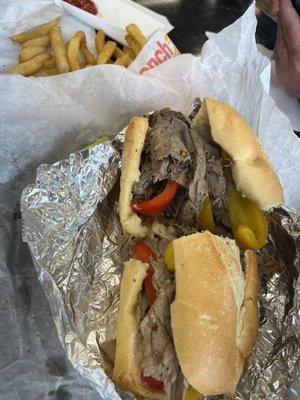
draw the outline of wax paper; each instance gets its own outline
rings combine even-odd
[[[99,13],[97,16],[91,14],[84,11],[77,7],[71,5],[63,0],[61,0],[61,7],[67,12],[98,30],[102,29],[109,37],[123,45],[127,44],[125,39],[126,31],[126,26],[132,23],[136,23],[147,38],[158,30],[162,30],[166,34],[174,27],[168,22],[167,18],[131,0],[110,0],[109,2],[106,0],[95,0],[94,3]],[[122,13],[118,11],[122,9]]]
[[[1,159],[7,167],[1,178],[4,182],[18,179],[18,172],[31,178],[25,182],[22,180],[21,186],[32,180],[34,168],[28,168],[28,163],[33,167],[37,167],[41,162],[60,158],[70,150],[78,149],[82,144],[101,134],[112,134],[124,126],[131,116],[168,106],[186,113],[195,98],[207,96],[223,100],[239,110],[257,134],[283,184],[287,207],[296,212],[300,212],[299,170],[300,146],[298,138],[294,135],[287,117],[275,107],[274,102],[264,90],[261,79],[269,65],[268,59],[257,52],[254,36],[256,21],[252,5],[242,18],[206,42],[200,59],[189,55],[183,55],[173,58],[140,76],[121,67],[109,65],[97,66],[58,76],[36,79],[13,75],[0,75],[0,98],[1,102],[0,115],[1,124],[0,135],[4,136],[1,149]],[[42,146],[33,146],[37,139]]]
[[[31,360],[25,353],[23,344],[35,325],[49,310],[43,301],[34,320],[26,323],[26,310],[22,309],[22,302],[14,301],[23,272],[21,267],[30,265],[28,250],[20,245],[20,232],[16,231],[11,212],[17,210],[22,189],[34,181],[36,168],[43,163],[50,163],[63,159],[100,135],[113,135],[127,124],[131,116],[146,113],[166,106],[187,113],[196,97],[210,96],[227,102],[238,109],[257,133],[279,176],[284,187],[287,208],[300,212],[299,170],[299,141],[293,133],[288,120],[277,108],[263,88],[261,77],[265,75],[269,60],[257,53],[254,39],[255,25],[254,6],[251,6],[242,18],[207,42],[199,59],[187,54],[173,58],[140,76],[121,67],[107,65],[95,67],[55,77],[37,79],[11,75],[0,75],[0,131],[1,141],[0,156],[1,168],[0,179],[1,187],[0,200],[3,219],[1,227],[2,240],[1,251],[1,298],[1,325],[5,334],[2,343],[7,356],[1,358],[1,391],[4,399],[27,398],[25,388],[29,394],[30,382],[35,382],[36,399],[48,395],[55,398],[56,392],[73,394],[79,398],[94,396],[97,383],[89,372],[85,371],[86,366],[72,360],[73,365],[92,382],[76,380],[69,363],[65,369],[59,386],[49,391],[49,379],[46,373],[37,383],[33,377],[39,376],[45,365],[39,365],[40,356],[57,337],[49,321],[49,329],[43,329],[46,340],[35,338],[29,349],[35,349]],[[46,291],[46,282],[55,282],[41,263],[37,265],[38,276]],[[58,295],[52,303],[49,296],[53,316],[63,312]],[[270,398],[277,398],[278,379],[274,384],[265,388]],[[32,293],[36,287],[32,283],[34,274],[26,273],[27,292]],[[283,324],[291,324],[291,320],[298,321],[296,313],[284,316]],[[91,338],[89,351],[93,353],[96,349],[97,337]],[[102,191],[95,190],[103,201],[103,207],[110,207]],[[65,345],[75,338],[67,336],[62,338],[58,329],[60,341]],[[83,228],[82,233],[89,234],[89,226],[80,224],[72,227]],[[106,233],[103,237],[108,241],[109,224],[101,227]],[[91,362],[90,366],[102,376],[103,372]],[[5,61],[6,51],[5,45],[1,50],[0,55]],[[89,223],[101,223],[98,219],[90,218]],[[85,347],[80,350],[87,357]],[[94,357],[100,366],[100,358]],[[59,163],[56,168],[67,165]],[[11,264],[16,266],[13,274]],[[287,356],[283,349],[281,357]],[[281,342],[278,332],[277,343]],[[291,336],[293,327],[289,325]],[[104,332],[109,328],[103,325]],[[290,296],[289,304],[294,300]],[[83,387],[87,388],[83,395]],[[9,1],[7,7],[12,7]],[[29,370],[31,375],[26,377]],[[3,15],[1,11],[0,23]]]

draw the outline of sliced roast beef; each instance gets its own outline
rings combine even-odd
[[[204,144],[206,161],[206,174],[205,178],[208,185],[208,189],[212,204],[214,218],[216,223],[224,222],[227,214],[226,207],[226,180],[224,176],[224,171],[221,154],[221,150],[215,145],[210,144],[203,139],[202,140]]]
[[[172,111],[169,109],[165,109],[155,113],[150,117],[149,124],[149,129],[146,140],[142,159],[140,165],[140,181],[135,184],[133,190],[134,197],[140,197],[143,192],[145,196],[143,199],[150,198],[146,196],[146,191],[152,184],[153,195],[157,189],[154,184],[167,179],[175,180],[182,186],[187,188],[193,175],[191,159],[191,155],[194,151],[193,142],[190,135],[191,127],[191,121],[181,113]]]
[[[155,270],[153,282],[158,294],[156,301],[150,308],[141,322],[140,327],[141,353],[142,351],[141,361],[141,365],[144,376],[150,376],[163,383],[167,398],[171,400],[182,400],[184,392],[184,380],[176,355],[172,337],[170,318],[170,305],[174,296],[175,288],[173,278],[169,271],[166,268],[162,260],[151,263]]]
[[[140,165],[140,181],[135,184],[133,190],[133,197],[137,202],[152,198],[163,189],[167,179],[175,180],[181,185],[181,189],[165,213],[170,223],[174,223],[186,227],[197,226],[197,220],[205,198],[210,195],[217,222],[221,221],[226,210],[225,194],[226,190],[226,183],[223,173],[223,168],[220,149],[214,144],[203,138],[201,134],[193,129],[190,120],[181,113],[166,109],[153,113],[149,120],[149,128]]]

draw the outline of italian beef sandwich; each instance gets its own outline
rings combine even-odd
[[[140,396],[153,399],[193,400],[201,395],[232,395],[244,371],[256,339],[259,318],[257,305],[258,287],[258,269],[255,251],[267,243],[267,213],[284,202],[282,189],[276,174],[253,131],[237,111],[226,104],[212,99],[204,99],[200,110],[194,118],[185,117],[182,113],[166,109],[154,113],[148,117],[134,117],[127,128],[122,154],[119,205],[120,220],[124,234],[124,245],[120,252],[124,267],[121,285],[114,370],[114,382]]]

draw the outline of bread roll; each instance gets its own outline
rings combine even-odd
[[[205,395],[233,394],[244,368],[245,361],[249,356],[256,337],[258,326],[257,295],[258,288],[257,265],[255,253],[251,251],[246,251],[247,276],[246,280],[241,267],[239,250],[234,240],[226,239],[205,232],[182,237],[173,241],[175,261],[176,296],[171,308],[171,322],[176,353],[185,378],[196,390]]]
[[[146,388],[141,379],[142,371],[138,360],[139,356],[138,352],[137,335],[140,323],[136,309],[138,305],[139,294],[142,289],[143,282],[147,274],[148,264],[144,263],[140,261],[132,259],[124,263],[124,270],[121,285],[117,332],[116,351],[113,376],[114,381],[123,387],[130,390],[138,395],[152,399],[164,399],[166,396]]]
[[[227,104],[213,99],[204,99],[200,110],[193,122],[193,126],[202,133],[207,134],[211,134],[213,140],[223,148],[230,156],[233,162],[232,172],[237,189],[245,196],[256,203],[261,209],[267,211],[275,207],[282,205],[284,201],[282,188],[280,182],[259,141],[250,127],[238,112]]]
[[[122,150],[120,192],[119,201],[119,209],[120,221],[124,232],[136,237],[144,237],[147,232],[147,228],[143,226],[140,217],[132,211],[130,206],[132,198],[132,188],[134,183],[139,181],[140,175],[139,167],[141,155],[143,149],[148,126],[148,122],[147,118],[139,117],[133,117],[127,128],[123,151]]]

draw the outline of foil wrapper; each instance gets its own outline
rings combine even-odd
[[[122,265],[118,253],[118,242],[122,234],[117,212],[120,164],[120,150],[124,136],[124,130],[114,140],[70,155],[69,159],[52,165],[43,165],[38,169],[35,183],[25,189],[22,196],[21,205],[23,216],[23,238],[30,247],[39,279],[50,304],[58,335],[70,361],[79,372],[91,381],[103,399],[135,399],[134,395],[116,388],[111,380],[115,347],[115,339]],[[287,400],[289,388],[296,376],[300,358],[300,350],[297,339],[300,330],[300,299],[299,264],[300,220],[295,216],[282,208],[269,214],[269,243],[259,254],[261,280],[260,299],[260,325],[257,343],[249,360],[246,373],[239,384],[234,399],[241,400],[271,399]]]

